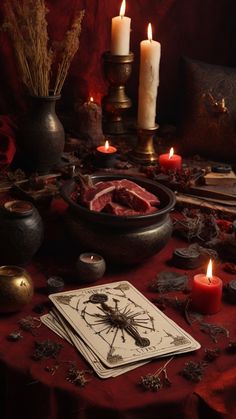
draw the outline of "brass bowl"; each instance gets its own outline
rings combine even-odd
[[[33,282],[29,274],[22,268],[17,266],[8,265],[0,267],[0,313],[7,313],[14,312],[20,310],[23,306],[31,301],[33,295],[34,289]]]
[[[144,178],[138,178],[131,176],[104,174],[92,175],[93,182],[116,180],[125,178],[135,182],[149,191],[158,196],[160,204],[156,213],[134,216],[118,216],[101,212],[92,211],[75,202],[72,198],[73,194],[76,190],[77,184],[75,180],[71,180],[65,183],[61,189],[61,194],[64,200],[69,204],[69,208],[66,218],[66,223],[70,234],[82,251],[93,251],[102,255],[107,262],[119,264],[133,264],[138,263],[160,251],[167,244],[172,232],[172,223],[169,214],[174,207],[175,203],[175,195],[170,189],[154,181]]]

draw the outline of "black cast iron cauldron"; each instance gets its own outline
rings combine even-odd
[[[101,212],[92,211],[77,203],[72,197],[77,188],[77,183],[73,179],[65,183],[61,189],[61,194],[64,200],[70,205],[66,216],[66,225],[71,236],[78,245],[78,249],[93,251],[102,255],[107,262],[123,265],[136,264],[153,255],[160,251],[167,243],[172,233],[172,223],[169,213],[174,208],[175,202],[175,195],[171,190],[164,186],[146,178],[141,178],[130,176],[106,174],[98,174],[91,176],[93,182],[116,180],[125,178],[135,182],[157,196],[160,201],[159,209],[156,213],[134,216],[118,216]]]

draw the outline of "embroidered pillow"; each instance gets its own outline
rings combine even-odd
[[[183,100],[181,110],[180,127],[181,147],[183,154],[192,155],[198,154],[204,157],[215,160],[232,162],[236,161],[236,69],[222,66],[213,65],[186,58],[183,61],[183,73],[184,77],[183,86]]]

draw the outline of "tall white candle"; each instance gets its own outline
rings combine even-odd
[[[156,102],[157,94],[159,83],[159,71],[161,51],[161,46],[159,42],[152,40],[152,30],[150,22],[148,28],[148,40],[145,40],[140,43],[140,62],[139,85],[138,113],[138,128],[147,129],[154,128],[155,124],[156,110]]]
[[[131,19],[128,17],[124,16],[125,14],[125,9],[126,5],[125,0],[123,0],[120,10],[120,15],[113,18],[112,19],[111,42],[111,54],[114,55],[125,55],[129,54],[130,46],[130,31]]]

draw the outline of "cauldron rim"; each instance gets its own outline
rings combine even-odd
[[[87,220],[93,222],[108,225],[114,227],[143,227],[152,225],[162,221],[174,207],[176,202],[175,194],[167,187],[153,180],[143,177],[139,177],[122,174],[114,174],[100,173],[98,174],[92,174],[91,179],[96,183],[100,181],[118,180],[125,179],[132,181],[138,184],[159,197],[160,201],[160,209],[153,213],[133,216],[119,216],[102,212],[93,211],[79,204],[72,199],[71,195],[74,191],[77,184],[75,179],[72,179],[64,183],[60,189],[61,196],[67,203],[70,209],[78,213],[78,215]],[[161,199],[160,195],[165,198]],[[163,200],[165,201],[163,206]]]

